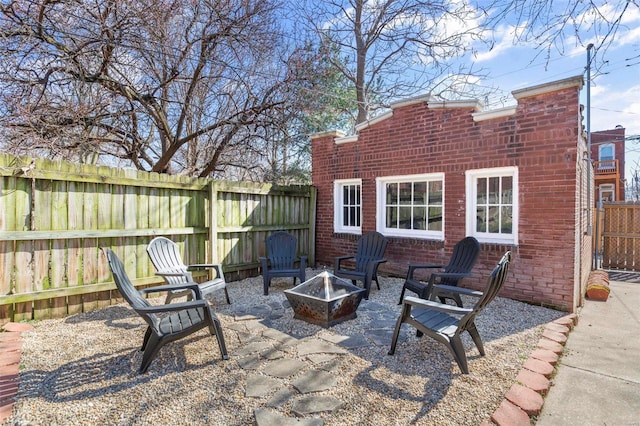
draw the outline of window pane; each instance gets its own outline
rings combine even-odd
[[[512,227],[512,207],[508,206],[502,206],[501,223],[501,233],[511,234],[513,230]]]
[[[414,182],[414,188],[413,205],[425,205],[427,202],[427,182]]]
[[[488,186],[489,198],[489,204],[499,204],[500,188],[500,177],[490,177]]]
[[[397,226],[401,229],[412,229],[412,221],[411,214],[412,208],[410,207],[400,207],[399,210],[399,226]]]
[[[395,183],[391,183],[386,185],[386,195],[387,193],[386,201],[387,205],[396,204],[397,204],[398,185]]]
[[[477,198],[476,200],[477,204],[486,204],[487,200],[486,198],[487,188],[487,179],[485,178],[478,178],[477,183]]]
[[[513,194],[513,178],[510,176],[506,176],[502,178],[502,204],[512,204],[513,202],[512,198]]]
[[[487,232],[487,228],[486,223],[487,223],[486,216],[486,207],[484,206],[478,206],[476,216],[477,214],[477,221],[476,228],[477,232]]]
[[[361,216],[361,208],[358,206],[356,209],[355,218],[355,222],[354,226],[359,227],[361,226],[360,220]]]
[[[499,208],[496,206],[489,206],[487,221],[488,221],[488,228],[487,232],[492,233],[499,233]]]
[[[361,187],[360,185],[356,185],[355,188],[356,192],[355,199],[355,204],[360,205],[361,203]]]
[[[442,181],[433,181],[429,183],[429,205],[435,205],[433,204],[442,205]]]
[[[349,226],[349,207],[345,206],[344,208],[343,206],[343,212],[342,225],[345,226]]]
[[[424,207],[414,207],[413,212],[413,229],[420,230],[426,230],[427,219],[426,215],[427,209]]]
[[[386,227],[389,228],[397,228],[397,207],[387,207],[386,210]]]
[[[410,183],[400,183],[399,186],[399,201],[401,205],[410,205],[412,201],[412,184]]]
[[[343,205],[348,205],[349,203],[349,186],[347,185],[345,185],[342,187],[343,191],[343,196],[342,201]]]
[[[442,207],[429,207],[429,216],[428,229],[435,231],[442,231]]]

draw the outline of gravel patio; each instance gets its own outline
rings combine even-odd
[[[381,291],[373,285],[369,300],[362,300],[357,318],[327,329],[295,319],[283,291],[291,287],[291,279],[274,279],[268,296],[263,296],[261,276],[228,283],[232,305],[227,305],[221,292],[211,299],[222,324],[230,359],[222,361],[215,339],[204,330],[164,347],[144,376],[137,373],[142,358],[139,350],[146,324],[125,304],[55,320],[38,321],[33,331],[23,333],[20,385],[13,415],[5,424],[29,425],[137,425],[180,424],[243,425],[263,424],[360,425],[478,425],[492,414],[514,381],[524,361],[535,348],[545,324],[559,318],[566,313],[498,297],[475,321],[485,344],[486,357],[480,357],[470,338],[464,340],[471,374],[463,376],[445,346],[427,338],[416,338],[415,330],[404,324],[395,356],[387,355],[393,329],[401,308],[397,303],[404,279],[380,277]],[[307,278],[321,271],[307,269]]]

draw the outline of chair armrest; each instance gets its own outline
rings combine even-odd
[[[435,283],[435,279],[438,278],[446,278],[461,279],[467,277],[468,277],[472,274],[468,273],[458,273],[438,272],[434,272],[429,279],[430,279],[430,281]]]
[[[466,314],[472,312],[472,309],[468,308],[464,308],[423,299],[411,296],[406,296],[403,301],[403,304],[409,305],[415,307],[433,310],[440,312],[454,314]]]
[[[182,270],[165,270],[161,271],[156,271],[156,275],[161,276],[180,276],[191,275],[188,271]]]
[[[195,299],[202,299],[201,291],[197,283],[187,283],[179,285],[165,285],[146,288],[138,290],[139,293],[144,295],[146,294],[160,292],[168,291],[185,290],[191,290],[195,295]]]
[[[432,289],[432,293],[436,293],[438,291],[443,291],[448,293],[452,293],[470,296],[477,297],[481,297],[485,293],[478,291],[464,288],[453,286],[435,284]]]
[[[435,264],[410,264],[409,267],[407,275],[407,279],[413,279],[414,271],[418,269],[436,268],[440,269],[444,267],[443,265]]]
[[[215,270],[217,275],[216,278],[220,278],[224,280],[225,280],[223,271],[222,266],[222,264],[217,263],[215,264],[192,264],[187,266],[187,270],[192,269],[201,269],[208,268],[213,269]]]
[[[147,313],[157,313],[164,312],[181,311],[186,309],[195,308],[207,308],[209,307],[208,303],[204,300],[192,300],[194,301],[182,302],[178,303],[161,305],[145,307],[137,307],[135,311],[139,311]]]
[[[367,264],[367,274],[372,277],[376,272],[379,265],[383,263],[387,262],[387,259],[381,259],[377,260],[370,260]]]
[[[344,255],[346,256],[341,256],[335,257],[334,264],[334,271],[340,269],[340,263],[345,260],[351,259],[355,259],[355,256],[353,255]]]

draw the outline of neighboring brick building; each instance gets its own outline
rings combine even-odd
[[[312,177],[318,191],[317,214],[316,259],[321,264],[331,265],[335,256],[354,253],[359,235],[376,229],[390,239],[386,254],[388,261],[379,268],[382,274],[405,276],[408,263],[446,262],[455,243],[467,235],[474,235],[482,242],[482,251],[472,277],[463,281],[464,286],[476,289],[485,285],[488,274],[505,251],[512,250],[512,266],[501,296],[572,311],[581,304],[591,264],[590,222],[593,190],[588,181],[587,145],[583,132],[579,93],[583,83],[582,76],[515,91],[517,106],[479,113],[478,102],[434,102],[427,95],[395,103],[389,112],[357,127],[357,135],[345,137],[337,131],[312,135]]]
[[[594,163],[595,181],[595,202],[625,201],[625,128],[617,125],[615,129],[593,132],[591,132],[591,157]]]

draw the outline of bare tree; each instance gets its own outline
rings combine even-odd
[[[435,94],[433,88],[439,85],[445,89],[451,89],[455,83],[463,82],[470,73],[464,69],[453,69],[451,59],[470,53],[472,41],[482,39],[484,31],[481,27],[484,11],[470,7],[467,2],[454,2],[447,0],[382,0],[378,1],[358,0],[329,0],[321,2],[312,2],[308,6],[307,21],[325,44],[339,50],[339,55],[332,57],[333,63],[355,87],[357,110],[356,124],[367,120],[378,109],[386,107],[392,100],[430,91]]]
[[[606,51],[613,44],[620,29],[626,25],[625,17],[640,14],[640,3],[636,0],[495,0],[491,7],[491,15],[486,22],[487,26],[492,26],[504,21],[508,20],[521,30],[513,32],[514,43],[531,44],[536,47],[539,55],[544,55],[549,60],[553,52],[564,54],[577,46],[587,47],[588,43],[594,43],[595,51],[600,53],[598,62],[592,65],[596,66],[606,61]],[[636,47],[634,52],[629,51],[628,66],[640,64],[640,50]]]
[[[276,4],[270,0],[157,0],[152,5],[134,0],[87,0],[83,1],[17,0],[2,3],[0,15],[0,89],[3,106],[0,110],[0,119],[5,148],[18,154],[25,153],[88,161],[98,155],[114,165],[123,162],[142,170],[182,173],[198,176],[223,176],[261,167],[254,161],[263,141],[260,129],[283,126],[281,111],[290,109],[292,92],[287,87],[307,78],[300,70],[314,70],[299,61],[301,55],[283,37],[277,21]]]

